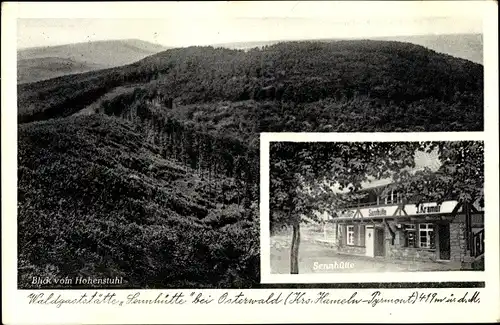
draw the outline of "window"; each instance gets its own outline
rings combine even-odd
[[[354,245],[354,226],[347,226],[347,244],[350,245]]]
[[[400,192],[393,190],[391,190],[389,194],[388,192],[387,195],[385,198],[385,204],[389,204],[400,203],[402,200],[402,195]]]
[[[435,249],[435,241],[434,225],[430,223],[425,223],[421,224],[408,224],[404,225],[405,247]]]
[[[359,224],[357,225],[350,225],[346,227],[346,233],[347,239],[346,241],[347,245],[358,246],[365,246],[365,225],[361,225]]]
[[[434,225],[432,224],[426,223],[428,224],[419,224],[419,247],[424,248],[434,248]]]

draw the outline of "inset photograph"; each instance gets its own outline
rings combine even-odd
[[[426,141],[422,142],[269,142],[269,224],[269,245],[270,273],[276,274],[412,272],[484,270],[484,150],[482,141]]]

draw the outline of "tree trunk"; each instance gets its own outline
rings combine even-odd
[[[295,222],[292,227],[293,230],[292,235],[292,241],[290,255],[290,274],[298,274],[299,272],[298,261],[299,250],[300,240],[300,224],[299,222]]]

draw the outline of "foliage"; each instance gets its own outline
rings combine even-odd
[[[388,142],[378,143],[366,142],[340,143],[317,142],[311,143],[273,142],[270,146],[270,206],[273,210],[306,215],[310,218],[316,218],[312,211],[334,213],[338,207],[355,198],[363,182],[372,176],[376,179],[391,178],[394,182],[390,186],[395,187],[404,194],[406,200],[418,204],[424,202],[441,202],[445,200],[455,200],[473,202],[483,199],[484,179],[484,144],[480,141],[437,141],[435,142]],[[436,149],[442,166],[435,172],[427,168],[413,172],[411,170],[414,166],[414,154],[416,150],[431,152]],[[288,222],[293,224],[294,218],[283,214],[275,214],[286,217]],[[282,220],[275,220],[278,224]]]
[[[256,102],[251,127],[276,131],[307,131],[320,128],[324,131],[417,130],[483,130],[483,67],[478,64],[435,53],[422,47],[407,43],[374,41],[337,41],[333,42],[288,42],[246,51],[207,47],[193,47],[167,50],[127,66],[59,78],[18,86],[19,100],[19,121],[25,122],[70,115],[118,86],[140,85],[156,93],[161,93],[176,100],[180,106],[210,103],[219,107],[216,103],[252,100]]]
[[[32,287],[31,278],[43,274],[65,277],[85,276],[104,277],[124,276],[128,287],[155,288],[182,287],[253,286],[258,280],[258,263],[256,210],[248,209],[243,212],[235,205],[227,205],[217,197],[207,196],[207,179],[199,176],[190,169],[160,155],[158,147],[148,144],[142,132],[134,125],[101,115],[94,115],[21,125],[19,130],[18,211],[19,283],[22,288]],[[209,181],[215,184],[225,183],[232,191],[235,183],[228,178],[217,176]],[[225,222],[209,222],[222,209]]]
[[[414,166],[414,151],[420,144],[410,142],[404,143],[382,142],[354,142],[350,143],[334,142],[273,142],[270,146],[270,209],[285,211],[289,213],[284,218],[289,218],[291,224],[301,221],[296,217],[304,214],[311,218],[315,218],[313,211],[333,213],[344,201],[349,200],[349,195],[356,195],[356,191],[360,189],[362,183],[370,177],[382,178],[397,174],[405,174],[403,169]]]
[[[484,143],[481,141],[442,141],[440,142],[424,142],[420,144],[420,149],[430,152],[437,149],[439,159],[442,164],[438,171],[434,172],[430,172],[427,170],[418,171],[410,177],[396,177],[395,180],[400,191],[404,192],[407,199],[418,204],[424,202],[441,202],[447,200],[455,200],[472,203],[477,202],[484,207]]]

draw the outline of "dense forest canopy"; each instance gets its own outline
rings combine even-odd
[[[23,288],[37,287],[32,282],[33,277],[124,277],[124,286],[137,288],[196,287],[250,287],[259,281],[257,207],[242,204],[243,189],[236,178],[217,175],[207,176],[170,158],[163,158],[158,146],[150,143],[140,128],[130,122],[110,117],[94,115],[20,125],[18,165],[18,205],[19,285]]]
[[[312,129],[328,131],[355,131],[353,124],[361,131],[380,130],[481,130],[483,126],[483,66],[464,60],[436,53],[423,47],[408,43],[377,41],[336,41],[332,42],[287,42],[246,51],[207,47],[193,47],[168,50],[127,66],[53,79],[36,83],[18,86],[19,98],[19,120],[23,122],[70,115],[89,104],[113,88],[126,85],[138,87],[173,98],[178,105],[206,104],[219,106],[220,101],[238,102],[251,100],[248,105],[253,107],[253,124],[264,130],[283,131],[308,131]]]

